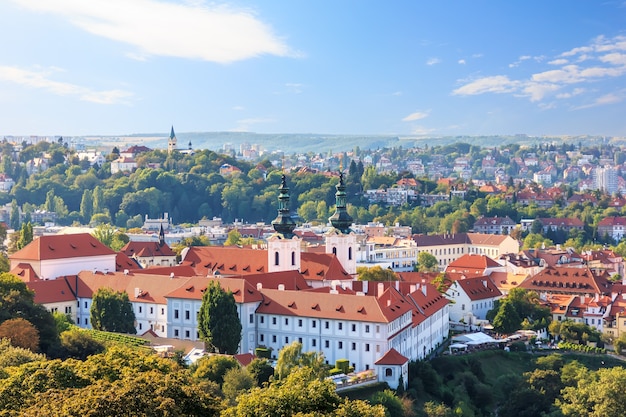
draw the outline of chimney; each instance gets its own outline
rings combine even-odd
[[[421,287],[422,293],[423,291],[424,296],[427,296],[427,289],[426,284],[422,284]]]
[[[482,282],[485,288],[488,288],[488,285],[487,280],[482,280]]]
[[[174,272],[171,272],[170,274],[170,278],[173,279],[175,276]]]
[[[129,270],[128,269],[124,269],[124,275],[128,275],[129,274]]]
[[[380,297],[384,291],[384,283],[380,282],[377,286],[377,297]]]
[[[258,282],[260,283],[257,283],[256,287],[258,291],[262,290],[262,283]]]
[[[134,290],[134,297],[137,298],[142,294],[142,290],[140,288],[136,287]]]
[[[416,286],[415,284],[411,284],[410,287],[410,293],[412,293],[416,291]]]
[[[278,286],[278,290],[281,291],[285,291],[285,285],[283,284],[279,284]]]

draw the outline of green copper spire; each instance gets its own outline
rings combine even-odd
[[[336,211],[329,219],[333,227],[345,234],[351,233],[350,227],[354,219],[347,213],[347,200],[343,178],[343,173],[340,172],[339,182],[336,187]]]
[[[276,232],[282,234],[285,238],[289,239],[294,236],[293,230],[295,229],[296,225],[290,214],[289,201],[289,189],[286,184],[286,178],[283,173],[281,180],[281,184],[279,188],[279,202],[278,215],[276,219],[272,221],[272,226]]]
[[[170,139],[176,138],[175,137],[175,135],[173,126],[173,124],[171,128]]]

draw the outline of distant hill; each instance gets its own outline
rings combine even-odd
[[[588,136],[550,137],[534,137],[523,135],[469,136],[423,137],[411,136],[304,134],[265,134],[242,132],[177,132],[178,148],[186,150],[190,141],[193,149],[208,149],[221,152],[226,144],[237,152],[242,144],[259,145],[261,149],[272,152],[297,153],[322,153],[348,151],[354,150],[357,146],[362,150],[374,150],[384,148],[400,147],[404,148],[445,145],[461,142],[469,143],[483,147],[500,147],[504,145],[514,143],[522,145],[553,143],[557,145],[564,142],[587,145],[607,144],[622,145],[626,144],[626,138],[608,138]],[[167,144],[168,133],[151,133],[114,137],[86,137],[85,141],[88,146],[117,147],[122,148],[132,145],[143,145],[153,148],[167,149]]]

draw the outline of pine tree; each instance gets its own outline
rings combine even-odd
[[[220,353],[235,354],[238,350],[241,339],[242,326],[237,312],[237,308],[233,294],[225,291],[217,281],[211,281],[208,285],[203,297],[202,303],[199,314],[198,325],[200,337],[205,343],[208,350],[216,350]]]
[[[80,205],[80,213],[85,224],[88,223],[93,215],[94,204],[91,190],[86,189],[83,193]]]

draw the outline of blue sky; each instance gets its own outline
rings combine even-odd
[[[282,0],[221,2],[157,0],[6,0],[0,2],[0,23],[4,33],[0,42],[0,135],[123,135],[135,133],[168,133],[172,124],[178,132],[207,131],[244,131],[268,133],[390,134],[409,136],[501,135],[524,133],[531,135],[591,135],[626,136],[626,1],[541,0],[511,1],[464,1]]]

